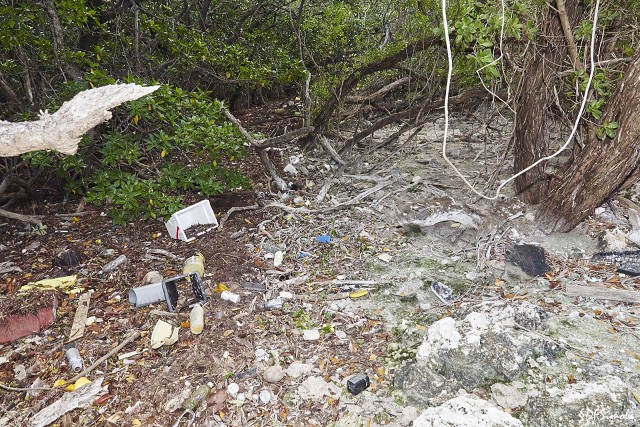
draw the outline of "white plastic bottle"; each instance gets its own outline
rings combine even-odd
[[[190,329],[191,333],[195,334],[199,334],[203,331],[204,323],[204,311],[203,307],[199,304],[195,304],[192,309],[190,313]]]

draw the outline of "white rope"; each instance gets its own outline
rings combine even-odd
[[[548,156],[541,158],[526,168],[508,178],[497,188],[495,196],[492,197],[486,196],[475,189],[471,183],[464,177],[453,163],[449,159],[446,154],[447,141],[449,122],[449,94],[453,67],[448,25],[446,11],[446,0],[442,0],[442,15],[443,19],[445,40],[447,51],[448,64],[447,83],[445,93],[444,111],[445,115],[445,124],[442,148],[442,155],[444,160],[473,192],[475,194],[487,200],[497,200],[500,196],[500,191],[510,182],[543,162],[556,157],[568,147],[576,132],[586,105],[591,84],[593,79],[595,68],[595,60],[594,55],[597,24],[600,0],[596,0],[594,11],[593,24],[590,45],[590,60],[591,68],[580,109],[573,126],[572,130],[565,143],[555,152]],[[504,9],[503,7],[502,24],[504,27]],[[502,46],[502,39],[499,44]]]

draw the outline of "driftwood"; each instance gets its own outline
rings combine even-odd
[[[110,85],[81,92],[69,101],[65,102],[59,110],[52,114],[45,111],[40,113],[39,120],[31,122],[19,122],[15,123],[0,121],[0,157],[10,157],[37,150],[54,150],[66,154],[75,154],[82,136],[90,129],[111,118],[112,114],[109,110],[125,102],[137,99],[155,91],[159,86],[144,87],[134,84]]]
[[[566,294],[569,296],[576,296],[590,298],[598,300],[606,300],[630,303],[640,303],[640,292],[636,291],[618,289],[610,288],[602,284],[590,284],[589,286],[585,286],[572,284],[566,284]]]

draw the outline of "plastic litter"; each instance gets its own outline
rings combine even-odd
[[[179,292],[179,285],[190,285],[193,295],[193,299],[185,301],[185,306],[191,306],[195,304],[202,304],[206,303],[207,299],[202,281],[198,272],[185,274],[166,279],[161,283],[169,311],[173,312],[182,307],[178,307],[179,303],[180,297],[187,297]]]
[[[178,334],[179,328],[175,327],[172,325],[162,320],[158,320],[155,326],[151,336],[151,348],[156,349],[161,347],[164,345],[171,345],[175,343],[178,339]]]
[[[360,393],[370,386],[370,380],[367,374],[359,373],[347,380],[347,390],[352,394],[356,395]]]
[[[274,267],[277,267],[281,265],[282,264],[284,255],[282,251],[276,251],[274,255],[274,259],[273,263]]]
[[[212,389],[213,385],[212,383],[208,383],[201,385],[195,390],[191,396],[182,403],[181,408],[187,410],[195,410],[205,401]]]
[[[184,261],[183,268],[183,274],[187,274],[195,272],[198,272],[201,278],[204,277],[204,261],[205,259],[203,254],[197,251],[194,255],[188,258]]]
[[[280,297],[268,301],[263,304],[257,306],[256,309],[258,311],[282,310],[284,303],[284,299]]]
[[[229,291],[223,291],[220,296],[221,296],[221,299],[232,302],[233,303],[238,303],[240,299],[240,295],[233,293]]]
[[[195,304],[192,309],[190,313],[190,329],[191,333],[195,334],[199,334],[203,331],[204,323],[204,311],[203,307],[199,304]]]
[[[171,237],[188,242],[210,231],[218,226],[218,223],[210,204],[209,200],[204,200],[195,204],[185,208],[173,214],[165,224],[167,230]],[[212,225],[210,227],[192,237],[187,237],[185,231],[189,228],[196,225]]]
[[[147,306],[161,301],[165,299],[164,289],[161,282],[151,284],[130,289],[129,291],[128,298],[129,302],[137,308]]]
[[[328,243],[331,241],[331,237],[328,235],[320,235],[316,237],[316,241],[320,243]]]
[[[65,351],[67,362],[69,367],[73,372],[78,373],[83,370],[83,360],[80,355],[78,349],[75,347],[70,347]]]
[[[452,305],[455,300],[452,289],[446,285],[440,282],[433,281],[431,285],[431,289],[434,294],[446,305]]]
[[[629,275],[634,276],[640,275],[640,251],[623,251],[619,252],[602,252],[594,254],[591,261],[602,263],[608,265],[614,265],[617,269],[618,272]]]
[[[211,391],[213,386],[213,383],[204,384],[198,387],[192,395],[181,404],[184,411],[173,426],[173,427],[177,427],[181,424],[183,420],[187,421],[186,427],[190,427],[194,422],[196,415],[195,411],[207,397]]]

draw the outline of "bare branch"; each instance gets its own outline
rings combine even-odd
[[[562,28],[570,57],[575,69],[579,71],[584,70],[584,67],[578,56],[577,47],[573,35],[572,30],[567,13],[564,0],[556,0],[557,9],[561,23]]]

